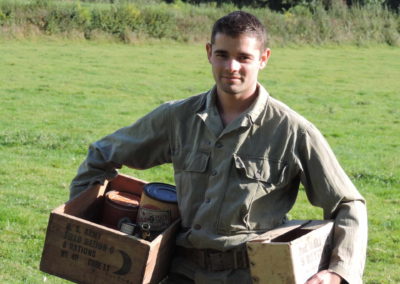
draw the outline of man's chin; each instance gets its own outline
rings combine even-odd
[[[235,95],[240,93],[242,92],[242,88],[240,86],[230,85],[225,85],[223,86],[222,86],[221,90],[226,93],[231,95]]]

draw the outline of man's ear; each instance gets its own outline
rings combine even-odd
[[[212,45],[211,43],[207,43],[206,46],[206,50],[209,63],[210,62],[212,54]]]
[[[260,70],[264,68],[267,64],[268,60],[271,55],[271,50],[268,48],[266,48],[261,55],[260,60],[260,68],[259,68]]]

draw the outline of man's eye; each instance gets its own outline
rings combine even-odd
[[[251,58],[247,56],[242,56],[238,59],[241,61],[243,61],[247,62],[251,60]]]

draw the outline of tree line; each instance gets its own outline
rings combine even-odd
[[[400,6],[400,0],[178,0],[180,1],[198,5],[204,3],[214,3],[218,6],[229,3],[234,5],[240,8],[246,7],[261,8],[267,7],[272,10],[279,11],[284,11],[299,5],[304,6],[311,8],[321,4],[328,9],[333,5],[340,3],[340,4],[344,4],[350,7],[353,6],[380,5],[388,8],[397,12],[399,12]],[[167,3],[171,3],[176,2],[176,0],[166,0]]]

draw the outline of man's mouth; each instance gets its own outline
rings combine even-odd
[[[223,76],[222,78],[229,81],[240,81],[241,79],[241,77],[239,76]]]

